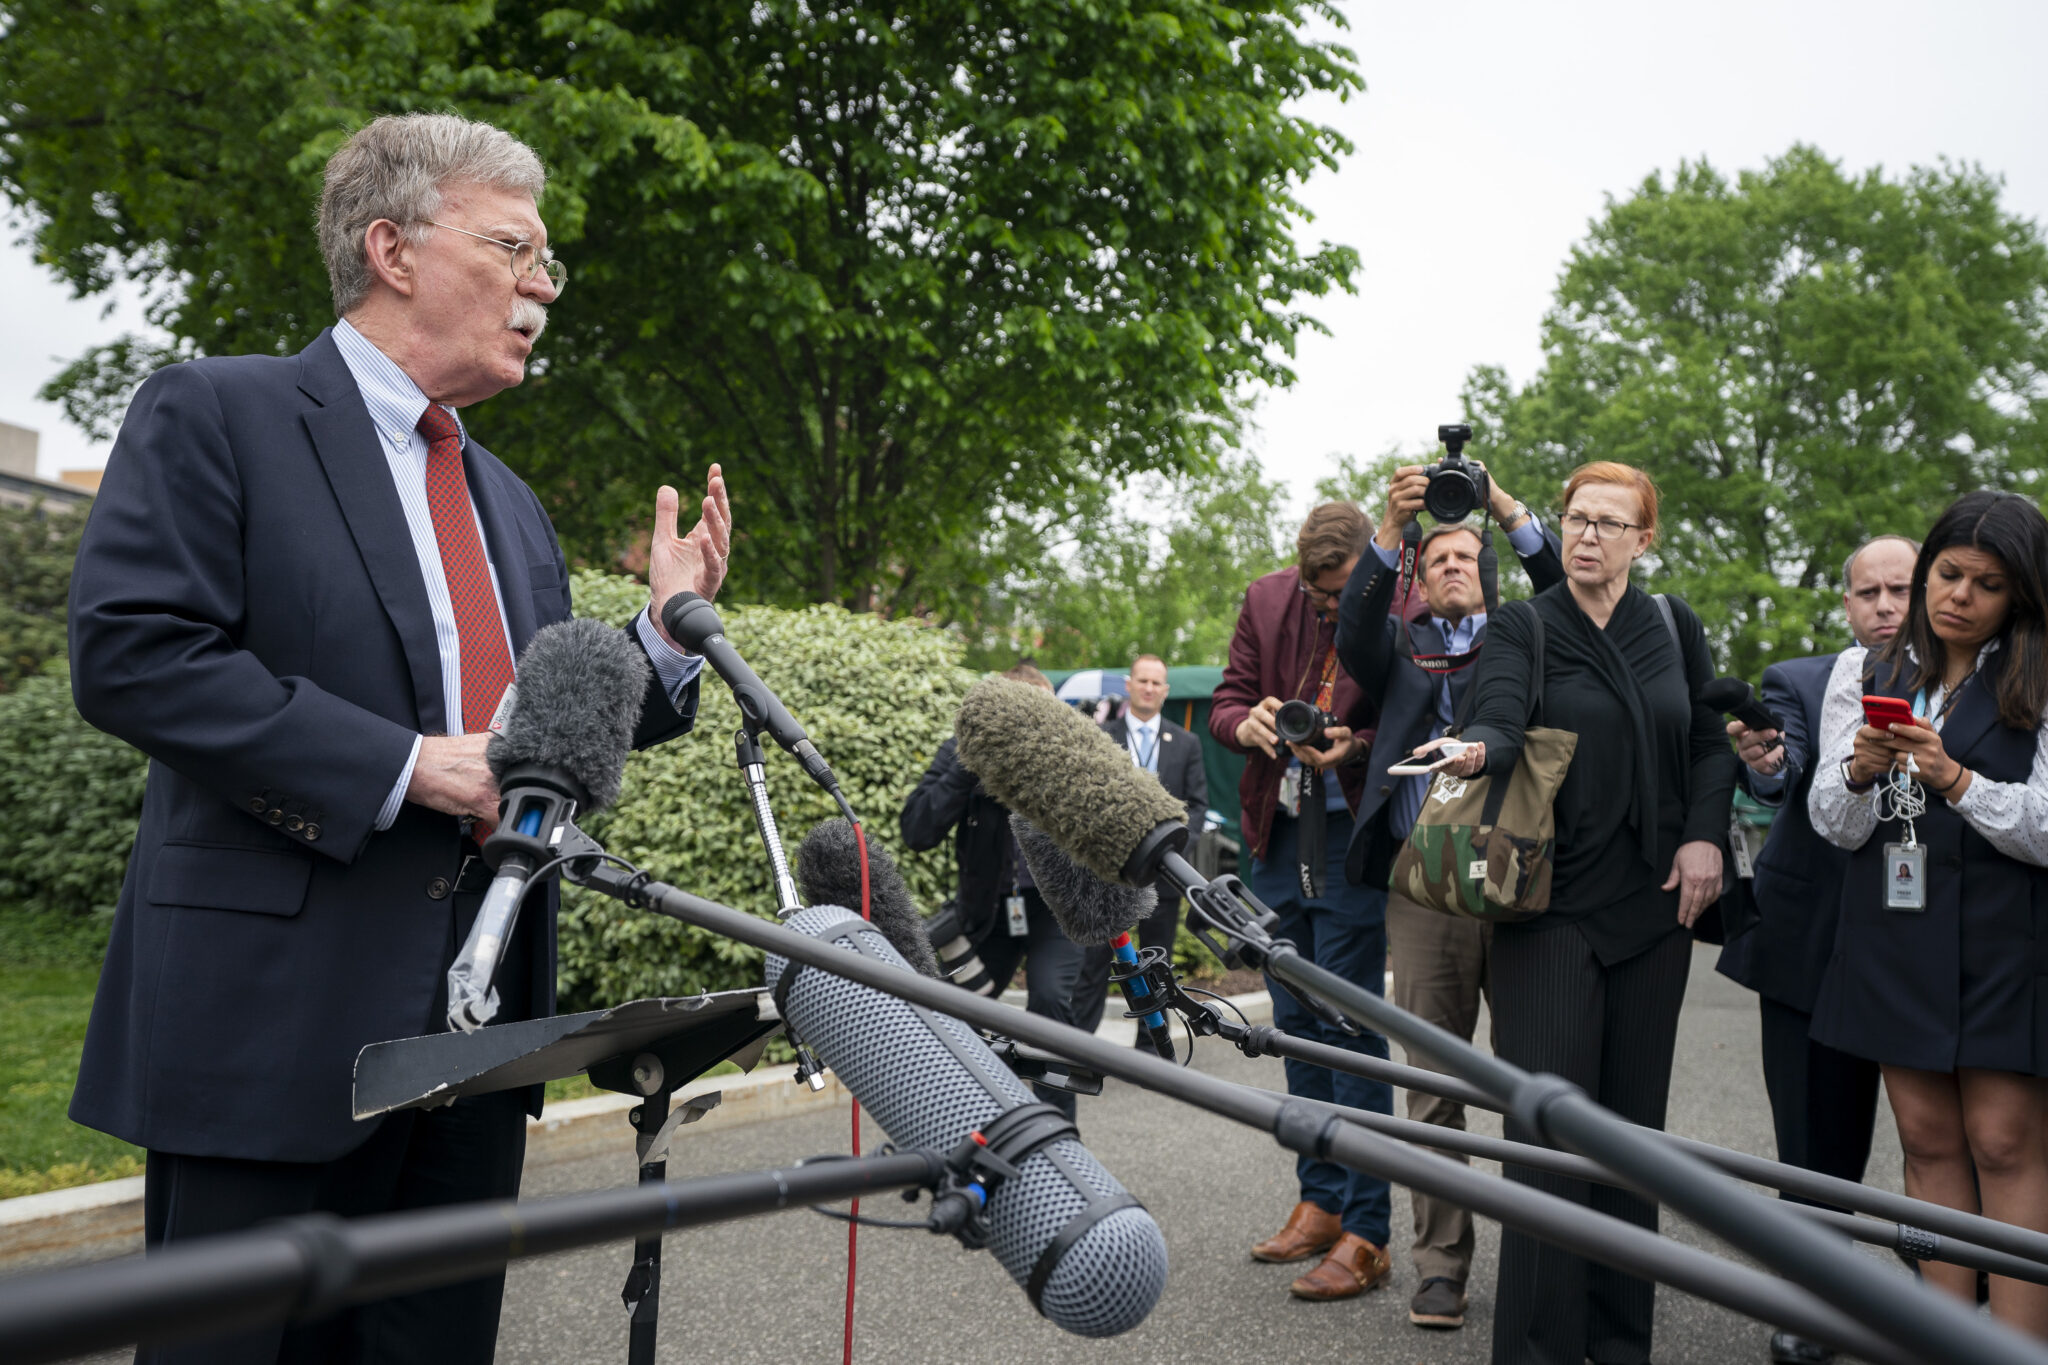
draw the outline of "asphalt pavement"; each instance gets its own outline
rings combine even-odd
[[[855,1359],[939,1365],[1012,1365],[1017,1361],[1128,1365],[1201,1361],[1364,1362],[1374,1365],[1448,1365],[1488,1358],[1499,1229],[1482,1219],[1465,1328],[1431,1333],[1409,1325],[1405,1310],[1417,1280],[1406,1253],[1409,1217],[1406,1191],[1394,1191],[1395,1272],[1387,1286],[1349,1302],[1294,1301],[1286,1286],[1305,1266],[1268,1266],[1249,1259],[1248,1245],[1277,1229],[1296,1199],[1291,1157],[1260,1134],[1133,1087],[1110,1081],[1102,1096],[1081,1099],[1080,1123],[1087,1146],[1148,1206],[1165,1232],[1171,1260],[1168,1290],[1145,1324],[1121,1338],[1097,1342],[1069,1336],[1037,1316],[993,1258],[919,1231],[863,1230],[859,1239]],[[671,1234],[665,1248],[661,1362],[826,1362],[840,1359],[847,1249],[845,1226],[801,1211]],[[1756,999],[1711,971],[1715,949],[1697,948],[1680,1032],[1670,1115],[1672,1131],[1768,1157],[1774,1149],[1759,1067]],[[627,1350],[627,1321],[618,1296],[631,1253],[619,1245],[519,1262],[510,1270],[497,1360],[503,1365],[621,1365]],[[669,1166],[672,1177],[758,1169],[847,1149],[849,1121],[844,1110],[679,1137]],[[1767,1325],[1660,1287],[1654,1359],[1662,1365],[1718,1365],[1766,1360]],[[526,1197],[553,1196],[629,1183],[634,1175],[629,1135],[622,1122],[618,1157],[552,1165],[528,1173]],[[1226,1079],[1277,1089],[1285,1086],[1278,1060],[1248,1060],[1214,1039],[1201,1042],[1194,1065]],[[1899,1191],[1901,1156],[1883,1104],[1870,1181]],[[1664,1235],[1725,1252],[1714,1240],[1667,1215]],[[1499,1135],[1498,1117],[1474,1113],[1473,1130]],[[899,1205],[871,1200],[867,1211],[888,1218]],[[91,1358],[94,1365],[127,1359],[112,1353]],[[869,1150],[885,1140],[870,1124]]]

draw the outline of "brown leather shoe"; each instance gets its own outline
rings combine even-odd
[[[1308,1200],[1296,1205],[1281,1232],[1253,1246],[1251,1256],[1258,1261],[1277,1263],[1297,1261],[1325,1252],[1339,1240],[1341,1233],[1339,1215],[1324,1211]]]
[[[1385,1249],[1353,1234],[1344,1233],[1317,1267],[1293,1282],[1289,1290],[1297,1297],[1317,1301],[1349,1298],[1379,1286],[1390,1275],[1391,1261]]]

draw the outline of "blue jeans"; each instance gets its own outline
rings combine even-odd
[[[1377,994],[1383,994],[1387,959],[1384,890],[1348,884],[1343,866],[1354,823],[1348,812],[1325,812],[1327,863],[1323,897],[1310,902],[1302,898],[1296,871],[1298,820],[1276,814],[1265,860],[1253,858],[1246,881],[1250,891],[1280,916],[1274,936],[1289,939],[1305,958]],[[1384,1248],[1390,1234],[1390,1190],[1385,1180],[1303,1155],[1296,1160],[1301,1199],[1340,1216],[1342,1229]],[[1392,1087],[1290,1059],[1284,1063],[1289,1095],[1392,1114]],[[1275,1025],[1291,1035],[1382,1058],[1389,1056],[1386,1038],[1371,1031],[1354,1038],[1324,1023],[1269,976]]]

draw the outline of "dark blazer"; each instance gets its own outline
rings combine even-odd
[[[1159,780],[1169,794],[1184,801],[1191,844],[1202,835],[1207,809],[1207,793],[1205,763],[1199,742],[1187,729],[1169,720],[1162,714],[1159,719],[1160,735],[1157,762]],[[1131,735],[1125,718],[1118,718],[1101,724],[1103,731],[1129,752]],[[1162,899],[1167,894],[1161,886]]]
[[[1753,892],[1759,918],[1754,928],[1731,939],[1718,959],[1718,971],[1770,999],[1810,1015],[1834,944],[1841,882],[1848,855],[1815,833],[1807,809],[1826,687],[1838,655],[1804,656],[1772,665],[1762,673],[1762,700],[1784,723],[1785,771],[1779,797],[1759,797],[1778,807],[1755,868]],[[1744,765],[1737,777],[1754,796],[1752,772]]]
[[[1223,678],[1213,694],[1209,725],[1212,736],[1227,748],[1247,757],[1240,783],[1241,824],[1247,850],[1255,857],[1264,859],[1282,777],[1293,756],[1284,745],[1277,746],[1277,757],[1238,745],[1235,732],[1252,708],[1265,698],[1314,700],[1320,686],[1319,664],[1334,641],[1335,626],[1321,619],[1300,589],[1299,571],[1291,566],[1260,577],[1248,587],[1230,644]],[[1356,682],[1339,666],[1334,683],[1332,711],[1339,723],[1370,740],[1374,711]],[[1348,804],[1356,809],[1365,777],[1364,765],[1353,763],[1333,769]]]
[[[1014,842],[1009,833],[1009,811],[986,793],[976,776],[958,760],[956,739],[947,738],[908,799],[898,821],[906,846],[915,852],[936,848],[950,830],[955,836],[958,900],[963,926],[970,938],[976,938],[994,923],[1001,899],[1015,883]]]
[[[2001,853],[1946,802],[1931,795],[1914,831],[1926,851],[1926,908],[1916,913],[1885,909],[1886,844],[1903,839],[1899,822],[1882,822],[1850,856],[1843,877],[1833,952],[1813,1009],[1812,1037],[1827,1046],[1877,1062],[1938,1072],[1975,1068],[2048,1076],[2048,870]],[[2013,653],[2009,639],[1965,686],[1941,734],[1944,750],[1980,778],[2001,783],[2027,783],[2036,754],[2037,731],[2011,729],[1999,720],[1995,702],[1997,679]],[[1907,699],[1914,694],[1881,668],[1867,691]]]
[[[329,332],[297,356],[216,358],[171,366],[144,382],[130,407],[87,522],[71,586],[70,640],[74,697],[83,717],[151,757],[144,803],[92,1015],[70,1114],[79,1122],[149,1148],[189,1155],[304,1162],[334,1159],[361,1144],[376,1126],[351,1119],[353,1063],[365,1044],[444,1030],[433,1012],[454,947],[454,881],[466,842],[455,818],[407,803],[388,832],[372,829],[417,733],[444,733],[448,716],[428,598],[396,489],[361,395]],[[565,563],[541,504],[514,474],[472,439],[465,471],[498,580],[515,656],[539,627],[570,615]],[[527,902],[539,935],[531,1000],[537,1013],[553,1012],[554,897]],[[642,745],[688,730],[696,706],[694,683],[679,711],[651,685],[635,742]]]
[[[1346,860],[1347,881],[1377,888],[1386,888],[1399,847],[1389,831],[1390,800],[1399,781],[1386,772],[1425,740],[1435,718],[1440,679],[1401,656],[1400,633],[1410,625],[1393,610],[1400,571],[1386,567],[1370,548],[1359,562],[1340,600],[1337,646],[1340,662],[1377,710],[1377,728]],[[1564,579],[1557,537],[1545,527],[1543,547],[1521,561],[1535,591],[1540,592]]]

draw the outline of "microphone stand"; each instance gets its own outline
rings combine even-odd
[[[803,908],[797,887],[790,870],[784,846],[768,795],[763,751],[758,741],[762,725],[747,717],[735,734],[737,764],[749,796],[757,828],[768,855],[771,873],[774,880],[778,915],[785,919]]]
[[[967,1023],[1062,1053],[1092,1068],[1270,1133],[1288,1149],[1367,1171],[1518,1227],[1584,1257],[1662,1282],[1870,1360],[1903,1365],[1927,1359],[2048,1362],[2048,1350],[1925,1289],[1909,1286],[1851,1252],[1841,1242],[1684,1157],[1673,1155],[1690,1183],[1688,1201],[1705,1192],[1772,1235],[1763,1238],[1736,1228],[1738,1246],[1781,1240],[1790,1251],[1775,1249],[1768,1262],[1791,1265],[1788,1281],[1730,1262],[1525,1186],[1499,1180],[1349,1123],[1316,1105],[1191,1071],[892,965],[880,963],[659,882],[643,871],[616,869],[592,855],[568,864],[569,879],[637,907],[649,909],[904,999]],[[1246,949],[1282,964],[1280,971],[1325,984],[1287,945],[1247,937]],[[1524,1079],[1539,1092],[1528,1108],[1541,1120],[1557,1103],[1561,1081],[1525,1077],[1516,1068],[1497,1062],[1501,1075]],[[1620,1174],[1636,1187],[1673,1185],[1660,1167],[1636,1159]],[[1210,884],[1175,854],[1168,859],[1169,871],[1206,897]],[[1855,1300],[1857,1316],[1824,1299]],[[1647,1164],[1654,1178],[1638,1181],[1633,1168]],[[1711,1226],[1741,1221],[1714,1215]],[[1822,1297],[1800,1285],[1824,1285]],[[585,838],[582,852],[602,853]],[[1256,923],[1240,904],[1243,924]]]
[[[1273,938],[1266,927],[1275,917],[1234,876],[1210,880],[1187,863],[1169,842],[1158,859],[1204,923],[1195,933],[1219,956],[1262,969],[1305,1001],[1313,998],[1402,1042],[1485,1094],[1546,1144],[1591,1159],[1630,1187],[1669,1207],[1923,1359],[1954,1358],[1963,1321],[1929,1303],[1908,1303],[1894,1275],[1856,1256],[1842,1256],[1838,1240],[1779,1204],[1734,1185],[1710,1167],[1596,1104],[1575,1086],[1555,1076],[1529,1073],[1385,1001],[1382,997],[1302,956],[1290,941]],[[1970,1350],[2010,1351],[2012,1340],[1975,1339]],[[1973,1329],[1981,1323],[1974,1313],[1965,1315]]]

